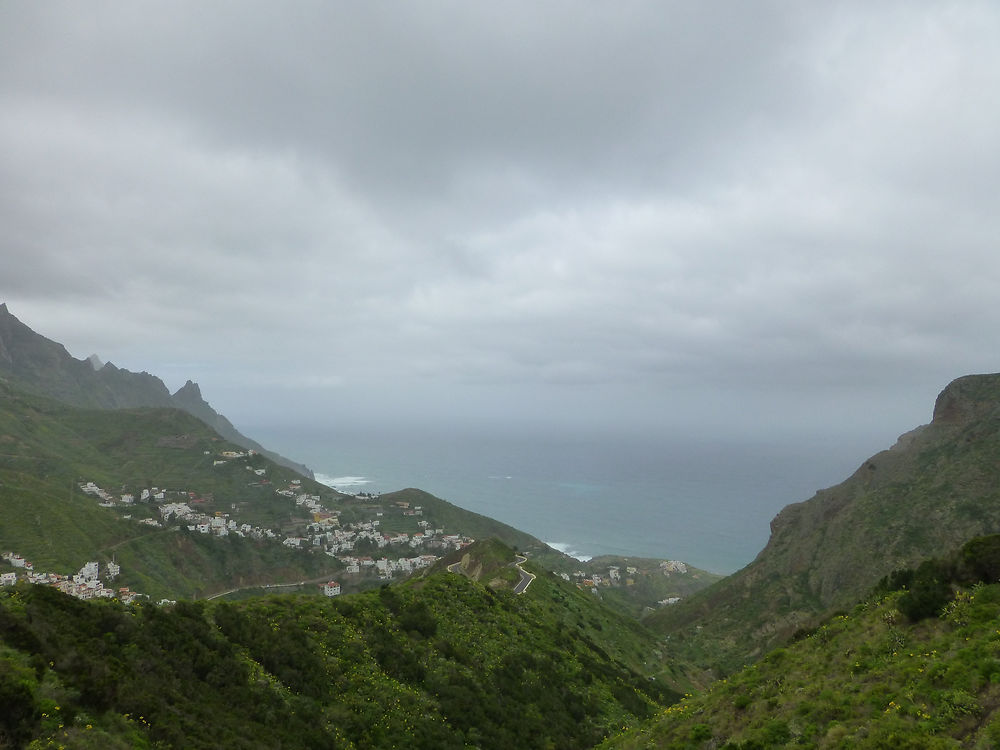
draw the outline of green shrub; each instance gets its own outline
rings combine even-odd
[[[974,581],[981,581],[989,583],[1000,581],[1000,535],[991,535],[974,539],[966,543],[961,549],[961,558],[963,563],[974,577]]]
[[[791,738],[791,733],[788,725],[786,721],[778,719],[771,719],[765,725],[760,736],[762,741],[766,745],[783,745],[788,743]]]
[[[915,572],[911,582],[911,587],[899,598],[898,605],[901,612],[914,622],[939,615],[952,598],[951,582],[953,578],[953,571],[946,562],[938,560],[929,560],[922,563]]]
[[[689,736],[692,741],[696,742],[708,740],[713,736],[710,727],[706,724],[700,723],[694,725],[691,729]]]
[[[39,721],[40,713],[36,701],[36,684],[33,670],[8,658],[2,658],[0,662],[0,735],[0,747],[19,747],[32,735]]]

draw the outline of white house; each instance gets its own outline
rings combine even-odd
[[[339,583],[334,581],[330,581],[323,586],[324,595],[332,597],[340,595],[341,591],[341,587]]]

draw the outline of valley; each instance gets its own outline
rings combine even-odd
[[[1000,742],[996,629],[1000,511],[1000,374],[960,377],[940,392],[930,423],[904,434],[893,447],[864,461],[848,479],[782,511],[772,522],[770,540],[752,563],[729,577],[715,576],[681,561],[615,556],[580,562],[517,529],[414,488],[378,494],[338,492],[265,451],[230,440],[198,416],[144,390],[154,376],[114,369],[115,380],[133,402],[111,389],[100,407],[81,395],[96,382],[53,342],[42,341],[3,309],[0,345],[8,360],[0,375],[0,697],[8,709],[0,720],[0,747],[273,747],[277,746],[390,747],[754,748],[793,745],[817,747],[993,747]],[[144,686],[151,673],[160,690]]]

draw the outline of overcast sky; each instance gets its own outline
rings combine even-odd
[[[807,430],[893,436],[929,419],[935,394],[956,375],[1000,370],[1000,4],[993,2],[364,2],[130,2],[5,2],[0,7],[0,297],[21,320],[82,358],[94,353],[124,368],[158,373],[172,389],[195,379],[208,400],[240,427],[280,421],[348,429],[362,421],[452,427],[485,422],[517,429],[658,429],[750,434]]]

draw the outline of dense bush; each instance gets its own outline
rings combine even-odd
[[[956,586],[969,586],[979,583],[993,583],[1000,580],[1000,535],[991,535],[970,540],[957,552],[944,558],[927,560],[914,569],[903,569],[894,571],[883,579],[876,588],[876,592],[882,594],[894,591],[905,591],[898,604],[900,611],[912,621],[938,616],[951,600]]]
[[[562,604],[494,592],[461,577],[446,574],[427,578],[417,586],[394,586],[342,599],[299,596],[275,596],[230,603],[187,602],[161,607],[78,601],[49,588],[20,586],[0,592],[0,747],[22,747],[32,739],[75,747],[250,748],[305,747],[509,748],[590,747],[616,727],[650,715],[675,696],[609,657],[609,643],[563,627]],[[580,607],[594,606],[584,595]]]
[[[918,621],[925,618],[939,616],[952,597],[952,583],[955,579],[953,568],[946,563],[936,560],[922,562],[913,575],[909,587],[900,598],[898,604],[899,610],[912,621]]]
[[[1000,535],[991,535],[974,539],[965,544],[961,551],[961,558],[971,577],[978,581],[989,583],[994,583],[1000,581]]]

